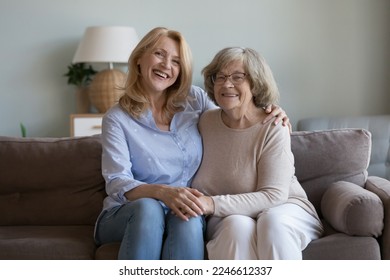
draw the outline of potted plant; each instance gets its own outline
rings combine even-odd
[[[88,113],[90,108],[90,102],[88,94],[88,86],[92,80],[93,74],[94,76],[97,72],[92,68],[91,64],[87,66],[85,63],[78,63],[74,64],[70,64],[68,67],[68,72],[63,75],[68,77],[67,83],[71,85],[75,85],[78,89],[76,93],[77,105],[77,113]]]

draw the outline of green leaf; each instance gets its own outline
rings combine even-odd
[[[70,64],[68,67],[68,72],[63,75],[69,78],[67,79],[68,84],[72,84],[78,86],[84,86],[88,84],[89,84],[92,79],[92,76],[96,74],[98,72],[93,69],[91,65],[87,67],[85,63],[78,63],[74,64]]]
[[[24,123],[20,123],[20,125],[21,133],[22,137],[26,137],[26,129],[24,125],[22,124]]]

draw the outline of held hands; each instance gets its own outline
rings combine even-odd
[[[167,206],[180,218],[187,221],[192,217],[196,217],[199,215],[203,215],[206,210],[201,200],[203,194],[195,189],[184,187],[167,187],[164,191],[163,199],[162,200],[165,204]]]
[[[214,201],[211,197],[207,196],[202,196],[198,198],[204,206],[204,215],[210,215],[214,214],[215,208]]]
[[[159,184],[144,184],[125,193],[125,196],[128,201],[132,201],[146,197],[157,199],[163,202],[166,206],[170,208],[173,213],[183,220],[187,221],[192,217],[196,217],[200,215],[211,214],[214,212],[214,204],[211,198],[203,195],[202,193],[195,189],[186,187],[175,187]]]

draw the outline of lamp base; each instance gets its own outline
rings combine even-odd
[[[125,84],[126,80],[126,74],[119,70],[115,69],[108,69],[100,72],[95,75],[91,84],[90,85],[89,95],[91,103],[95,106],[99,113],[104,113],[119,101],[119,98],[124,94],[123,88]]]

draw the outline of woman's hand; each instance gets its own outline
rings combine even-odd
[[[199,197],[199,199],[201,202],[203,206],[204,210],[204,215],[210,215],[214,214],[215,209],[215,205],[213,199],[211,197],[207,196],[203,196]]]
[[[269,115],[264,119],[263,123],[266,123],[270,121],[275,117],[276,117],[276,120],[274,121],[275,125],[282,121],[283,126],[288,126],[291,133],[292,129],[291,124],[288,117],[285,112],[281,107],[274,105],[270,105],[265,108],[265,112]]]
[[[204,206],[200,199],[203,195],[202,193],[195,189],[184,187],[172,187],[166,186],[163,190],[161,194],[161,200],[168,207],[180,218],[187,221],[192,217],[196,217],[204,214]]]

